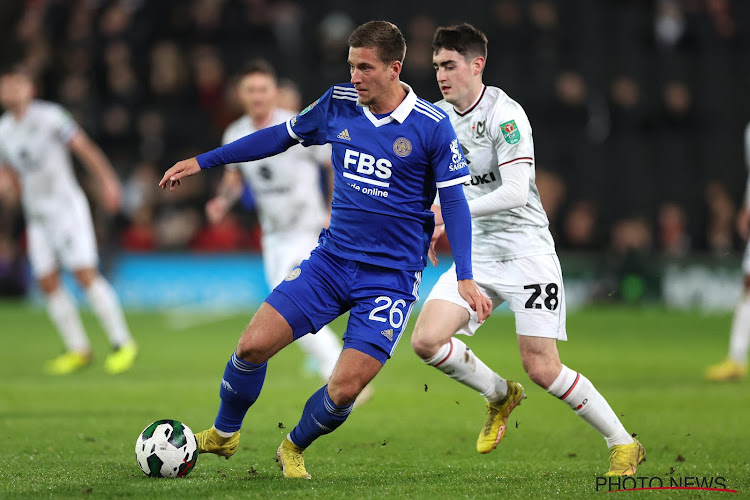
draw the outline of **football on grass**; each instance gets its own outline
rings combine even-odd
[[[184,477],[192,470],[198,459],[197,443],[193,432],[184,424],[176,420],[167,419],[155,421],[145,428],[136,440],[135,451],[138,464],[143,472],[150,477]]]

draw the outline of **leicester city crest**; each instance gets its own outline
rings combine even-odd
[[[393,146],[393,150],[396,155],[400,157],[405,157],[409,155],[412,150],[412,145],[410,141],[404,137],[400,137],[394,142]]]

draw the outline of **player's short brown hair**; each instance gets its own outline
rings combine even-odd
[[[467,23],[448,27],[439,27],[435,33],[432,46],[434,55],[438,53],[440,49],[452,50],[457,52],[462,55],[465,59],[472,59],[475,57],[480,57],[487,58],[487,49],[488,41],[486,36],[482,31]]]
[[[256,59],[246,64],[237,75],[238,81],[247,76],[255,74],[260,74],[268,76],[277,84],[278,80],[276,72],[271,64],[267,61],[263,59]]]
[[[351,48],[374,48],[379,59],[386,64],[396,61],[403,63],[406,52],[406,43],[403,35],[397,26],[387,21],[370,21],[361,25],[352,33],[348,39],[348,46]]]

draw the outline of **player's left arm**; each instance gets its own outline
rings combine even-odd
[[[471,216],[463,189],[462,183],[469,179],[469,170],[454,130],[447,118],[437,124],[429,148],[437,186],[439,190],[442,216],[454,258],[458,283],[458,291],[461,296],[477,314],[480,322],[484,321],[492,311],[492,302],[481,293],[473,278],[471,260]]]
[[[120,206],[121,200],[121,188],[120,183],[110,162],[101,149],[90,139],[86,133],[79,129],[72,137],[68,144],[70,149],[74,154],[88,170],[98,178],[101,184],[101,193],[103,202],[106,209],[111,213],[117,212]]]

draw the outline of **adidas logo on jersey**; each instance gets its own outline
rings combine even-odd
[[[351,141],[350,135],[349,134],[348,129],[345,129],[337,135],[337,138],[348,141]]]
[[[381,331],[381,334],[386,337],[389,341],[393,341],[393,329],[389,329]]]

